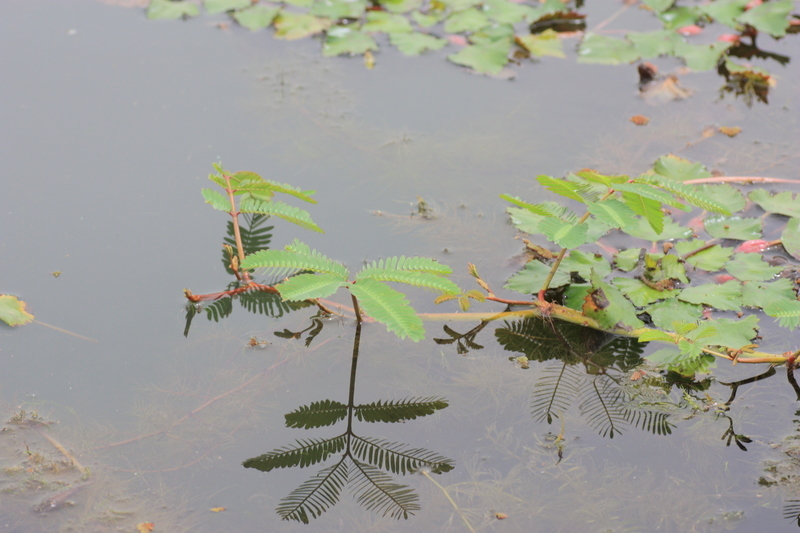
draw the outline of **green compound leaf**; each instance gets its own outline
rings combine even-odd
[[[733,248],[715,245],[709,248],[693,254],[687,257],[685,261],[695,267],[706,271],[713,272],[722,269],[725,265],[733,252]],[[705,246],[707,242],[697,239],[692,239],[694,240],[677,242],[675,246],[675,250],[680,256],[684,256]]]
[[[800,301],[794,299],[792,300],[780,300],[772,302],[764,307],[764,312],[769,316],[779,318],[779,322],[781,326],[793,329],[797,328],[800,323]]]
[[[666,30],[660,30],[644,33],[630,33],[625,36],[632,43],[635,49],[642,59],[649,59],[658,57],[664,55],[673,55],[676,46],[684,41],[682,37],[674,31]]]
[[[701,71],[710,70],[716,68],[723,55],[734,44],[729,42],[719,42],[711,44],[695,45],[684,42],[676,43],[674,54],[676,57],[683,58],[687,67],[695,71]]]
[[[337,275],[342,279],[347,279],[349,273],[343,264],[332,261],[296,239],[283,250],[262,250],[247,256],[240,266],[246,270],[264,268],[301,271],[306,270]]]
[[[400,52],[407,56],[416,56],[427,50],[437,50],[442,48],[447,45],[448,41],[444,39],[440,39],[431,35],[416,32],[410,33],[391,33],[389,36],[390,42],[393,46],[397,47]]]
[[[730,213],[735,213],[743,210],[746,204],[746,199],[740,190],[732,185],[728,184],[703,184],[698,186],[698,190],[705,196],[713,198],[718,202],[726,207]]]
[[[308,14],[299,14],[282,11],[275,19],[274,24],[276,29],[275,38],[289,40],[294,40],[303,38],[320,33],[328,28],[333,24],[332,20],[318,17]]]
[[[425,272],[442,276],[446,276],[452,274],[452,269],[448,266],[439,262],[434,259],[423,257],[415,257],[396,256],[374,261],[365,267],[360,273],[366,272],[371,269],[401,270],[406,271]]]
[[[625,228],[636,223],[635,212],[625,204],[618,200],[610,198],[600,202],[595,202],[587,203],[587,210],[598,219],[613,228]]]
[[[678,297],[681,300],[689,303],[702,304],[722,310],[728,310],[739,311],[742,298],[742,290],[740,281],[728,281],[721,285],[716,285],[710,284],[686,288],[682,290]]]
[[[347,280],[335,274],[317,274],[307,273],[294,276],[276,286],[281,295],[282,299],[288,301],[301,301],[309,299],[325,298],[335,293],[341,286],[345,285]]]
[[[583,197],[580,193],[587,189],[586,187],[580,184],[560,179],[555,179],[549,176],[541,175],[536,178],[538,182],[552,192],[576,201],[582,203],[586,203]]]
[[[646,221],[652,231],[650,232],[654,238],[649,240],[658,240],[658,236],[664,231],[664,219],[665,215],[661,209],[661,202],[632,192],[623,192],[623,199],[626,205],[635,213],[644,217],[642,220]],[[631,228],[629,227],[625,230],[632,235],[644,238],[631,232]]]
[[[315,224],[307,211],[278,201],[265,202],[251,198],[244,198],[240,203],[240,212],[245,213],[257,213],[267,215],[276,216],[306,229],[321,233],[325,232]]]
[[[780,266],[776,267],[771,266],[763,260],[760,254],[752,253],[736,253],[730,261],[726,265],[726,269],[729,274],[742,281],[763,281],[771,279],[777,275],[784,269]]]
[[[578,63],[594,63],[612,65],[631,63],[639,58],[639,54],[631,43],[623,40],[587,32],[578,49]]]
[[[528,262],[523,269],[510,277],[504,288],[525,294],[534,294],[540,291],[550,271],[551,267],[536,260]],[[560,268],[555,274],[550,283],[550,288],[556,288],[568,284],[570,281],[569,273],[564,271]]]
[[[286,427],[308,429],[333,425],[347,416],[347,406],[339,402],[330,400],[321,400],[323,401],[312,402],[310,405],[298,407],[296,410],[285,415],[285,421]]]
[[[681,301],[676,298],[672,298],[667,300],[650,305],[645,310],[650,316],[654,324],[658,327],[665,330],[673,331],[673,323],[678,322],[690,323],[695,322],[701,319],[703,315],[703,305],[693,304]]]
[[[475,32],[491,24],[488,18],[482,12],[475,8],[471,8],[458,12],[454,13],[447,18],[444,23],[444,31],[450,33],[471,32]]]
[[[508,57],[511,47],[510,42],[502,41],[497,41],[492,43],[468,46],[456,53],[448,56],[448,60],[457,64],[469,67],[480,73],[491,74],[496,74],[500,72],[508,62]]]
[[[713,176],[701,163],[693,163],[681,157],[669,154],[659,158],[654,165],[653,171],[659,175],[681,181],[705,178]]]
[[[638,279],[622,278],[615,278],[612,282],[620,291],[638,307],[642,307],[646,305],[662,299],[674,297],[679,293],[679,290],[666,290],[660,291],[647,285]]]
[[[273,192],[278,192],[283,193],[313,204],[318,202],[310,196],[316,191],[305,191],[293,186],[261,178],[257,173],[242,171],[234,174],[231,178],[231,185],[237,195],[247,193],[259,192],[266,193],[271,197]]]
[[[199,7],[195,4],[188,1],[184,1],[176,2],[168,0],[152,0],[148,6],[146,14],[148,19],[175,19],[183,17],[191,17],[199,15]]]
[[[697,187],[690,185],[684,185],[681,181],[657,174],[645,174],[636,179],[637,182],[643,182],[652,184],[662,188],[683,199],[691,204],[709,211],[729,215],[731,214],[726,207],[712,198],[705,196]]]
[[[554,202],[545,202],[538,204],[532,204],[522,201],[518,197],[514,197],[501,193],[500,198],[510,202],[538,216],[543,217],[570,218],[565,216],[567,212],[567,208]],[[513,208],[509,208],[509,213],[511,214]]]
[[[751,343],[752,339],[756,337],[759,320],[757,316],[753,315],[749,315],[741,319],[732,319],[722,318],[713,320],[713,326],[715,331],[713,335],[703,338],[703,343],[707,346],[722,346],[734,349],[738,349]]]
[[[760,31],[770,34],[775,37],[781,37],[785,35],[786,31],[790,24],[789,15],[793,8],[794,2],[791,0],[782,0],[778,1],[772,1],[763,3],[752,8],[737,17],[738,22],[750,25]]]
[[[415,342],[424,339],[425,331],[421,320],[405,298],[403,294],[376,280],[367,278],[350,284],[350,292],[355,295],[364,311],[375,320],[384,324],[390,332],[394,332],[401,339],[408,337]]]
[[[539,224],[540,231],[551,241],[563,248],[576,248],[586,243],[586,239],[588,228],[587,223],[576,224],[572,224],[556,218],[545,218]]]
[[[539,57],[549,56],[560,58],[565,58],[566,56],[563,50],[563,43],[557,32],[551,29],[548,29],[539,34],[532,34],[517,36],[515,41],[529,52],[532,56]]]
[[[800,259],[800,219],[792,217],[789,220],[781,235],[781,242],[786,251],[796,259]]]
[[[693,232],[690,228],[685,228],[676,223],[670,216],[664,216],[664,224],[661,232],[656,233],[647,219],[642,218],[638,219],[638,224],[629,227],[625,229],[626,233],[634,237],[654,242],[662,240],[682,239],[691,236]]]
[[[0,320],[11,326],[23,325],[28,323],[34,319],[34,316],[26,311],[26,303],[13,296],[0,294]]]
[[[360,30],[365,33],[376,32],[383,32],[388,34],[395,33],[408,33],[412,31],[412,28],[408,18],[402,15],[376,11],[369,11],[366,15],[366,22]]]
[[[716,214],[705,218],[703,222],[706,232],[711,236],[718,239],[726,239],[747,240],[760,239],[762,230],[762,222],[760,218],[744,218],[736,215],[730,216]]]
[[[403,283],[435,291],[444,294],[460,294],[461,290],[455,283],[450,280],[428,272],[409,271],[373,268],[367,268],[356,274],[356,280],[369,279],[374,279],[378,281],[386,281]]]
[[[632,303],[624,297],[619,290],[604,282],[595,272],[591,277],[592,288],[585,298],[582,310],[584,314],[598,321],[601,327],[609,329],[615,328],[632,329],[644,326],[636,315],[636,310]]]
[[[371,36],[346,26],[333,26],[327,31],[326,38],[323,48],[323,56],[330,57],[345,54],[358,55],[363,54],[369,50],[378,50],[377,44]]]
[[[215,190],[204,188],[201,192],[206,202],[212,206],[215,209],[230,213],[232,209],[230,201],[228,197]]]
[[[341,435],[330,439],[317,439],[297,440],[296,445],[279,448],[261,456],[244,461],[243,466],[247,468],[255,468],[262,471],[267,472],[277,468],[289,468],[297,466],[304,467],[324,461],[330,456],[343,450],[346,444],[345,435]]]
[[[772,302],[780,300],[792,300],[796,299],[793,282],[786,278],[781,278],[769,283],[753,282],[747,282],[743,284],[742,291],[742,305],[750,307],[764,308]]]
[[[619,191],[633,193],[643,197],[657,201],[661,204],[665,204],[679,209],[686,212],[690,212],[691,208],[680,202],[671,194],[660,189],[655,185],[647,183],[618,183],[613,188]]]
[[[771,196],[765,189],[758,189],[750,192],[749,198],[757,204],[768,213],[775,213],[785,215],[791,217],[800,218],[800,203],[792,193],[785,191]]]
[[[234,12],[233,17],[238,24],[252,31],[256,31],[268,27],[273,21],[280,11],[280,7],[271,7],[264,5],[253,5],[252,7]]]
[[[207,12],[210,14],[220,13],[230,11],[237,9],[242,9],[252,5],[251,0],[204,0],[204,6]]]

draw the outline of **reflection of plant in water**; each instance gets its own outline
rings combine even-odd
[[[277,468],[304,467],[323,462],[332,455],[342,453],[338,462],[322,470],[283,499],[276,512],[283,518],[308,523],[310,516],[315,518],[337,503],[341,492],[347,484],[354,483],[353,491],[359,504],[393,518],[407,517],[420,509],[416,493],[407,486],[397,484],[381,470],[387,470],[395,474],[406,474],[425,468],[436,474],[450,471],[453,467],[452,461],[421,448],[410,448],[406,445],[356,435],[353,431],[353,418],[366,422],[401,422],[432,414],[448,405],[444,400],[435,398],[410,399],[355,405],[354,400],[361,327],[360,322],[356,327],[351,370],[349,397],[347,405],[331,400],[316,401],[285,415],[287,427],[309,429],[333,425],[342,420],[347,419],[347,430],[334,438],[298,440],[296,445],[284,447],[244,462],[243,466],[267,472]]]

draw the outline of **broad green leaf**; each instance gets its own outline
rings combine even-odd
[[[441,4],[447,7],[450,11],[455,12],[462,11],[467,9],[471,7],[480,5],[481,0],[441,0]]]
[[[700,184],[697,189],[704,195],[713,198],[718,202],[726,207],[730,213],[735,213],[743,210],[746,204],[746,200],[740,189],[729,184]]]
[[[565,306],[578,311],[582,311],[584,300],[593,287],[589,284],[575,284],[573,283],[568,285],[564,291],[563,301]]]
[[[407,33],[413,31],[408,18],[402,15],[376,11],[369,11],[366,15],[366,23],[362,26],[361,31],[365,33],[376,32],[384,32],[388,34],[395,33]]]
[[[609,198],[601,202],[595,202],[587,203],[587,207],[588,211],[597,218],[613,228],[625,228],[636,223],[635,212],[625,204],[620,201],[613,198]]]
[[[23,325],[28,323],[34,319],[34,316],[26,311],[26,303],[14,296],[0,294],[0,320],[11,326]]]
[[[281,0],[286,4],[294,6],[301,8],[311,8],[315,0]]]
[[[771,279],[777,275],[784,269],[780,266],[776,267],[771,266],[763,260],[760,254],[752,253],[736,253],[730,261],[728,261],[725,268],[731,275],[742,281],[763,281]]]
[[[357,55],[362,54],[369,50],[378,50],[377,44],[371,36],[346,26],[333,26],[327,31],[325,42],[323,46],[323,55],[327,57],[335,56],[345,54]]]
[[[233,18],[242,26],[252,31],[260,30],[269,26],[280,11],[280,7],[272,7],[264,5],[253,5],[252,7],[237,11],[233,14]]]
[[[750,192],[749,198],[757,204],[768,213],[775,213],[785,215],[791,217],[800,218],[800,202],[796,199],[795,195],[788,191],[781,192],[771,196],[765,189],[758,189]]]
[[[510,24],[495,24],[484,27],[477,31],[471,33],[468,37],[470,43],[477,45],[493,43],[497,41],[501,41],[510,45],[514,38],[514,27]]]
[[[781,300],[773,301],[764,307],[764,312],[769,316],[779,318],[781,326],[794,329],[800,324],[800,301],[793,299],[791,300]]]
[[[204,0],[204,6],[207,12],[211,14],[219,13],[246,8],[252,5],[251,0]]]
[[[683,42],[676,44],[674,53],[675,57],[683,58],[687,67],[695,71],[703,71],[715,69],[723,55],[734,44],[729,42],[718,42],[711,44],[706,44],[696,45]]]
[[[713,175],[700,163],[693,163],[681,157],[672,154],[668,154],[659,158],[654,165],[653,171],[657,174],[680,181],[690,180],[710,177]]]
[[[586,221],[587,227],[586,242],[595,242],[608,233],[612,228],[611,226],[595,218],[591,217]]]
[[[524,294],[534,294],[540,291],[552,267],[536,260],[528,262],[523,269],[510,277],[504,288]],[[555,288],[566,285],[570,282],[570,276],[562,270],[558,269],[550,283],[550,288]]]
[[[321,233],[325,232],[315,224],[307,211],[278,201],[263,202],[249,198],[245,198],[240,203],[240,212],[245,213],[258,213],[272,216],[276,216],[306,229]]]
[[[556,218],[545,218],[539,224],[540,231],[551,241],[563,248],[576,248],[586,243],[586,238],[588,227],[586,223],[576,224],[571,224]]]
[[[646,223],[651,231],[647,235],[654,237],[648,240],[658,240],[664,229],[664,219],[665,215],[661,209],[661,202],[632,192],[623,192],[623,199],[626,205],[635,213],[645,217],[640,219],[639,228],[642,228],[642,222]],[[629,234],[643,238],[647,238],[631,232],[631,227],[625,229]]]
[[[789,220],[781,235],[781,242],[786,251],[796,259],[800,260],[800,219],[792,217]]]
[[[349,19],[357,19],[361,18],[366,10],[367,4],[366,0],[317,0],[311,7],[309,13],[316,16],[327,18],[332,20]]]
[[[592,289],[587,295],[584,301],[583,310],[584,314],[598,321],[601,327],[609,329],[613,328],[634,329],[644,325],[636,315],[636,310],[632,303],[624,297],[619,290],[604,282],[594,272],[591,277]]]
[[[441,13],[432,13],[424,14],[418,11],[414,11],[411,16],[420,28],[429,28],[436,25],[441,19]]]
[[[677,29],[686,26],[696,24],[703,13],[697,8],[693,6],[691,7],[675,7],[664,12],[659,15],[664,24],[664,29],[671,30]]]
[[[711,272],[722,269],[725,265],[733,252],[733,248],[716,245],[693,254],[686,258],[685,261],[697,268]],[[675,249],[678,255],[683,257],[692,252],[706,246],[706,242],[698,239],[694,239],[689,241],[683,241],[675,243]]]
[[[654,242],[662,240],[682,239],[691,236],[693,232],[690,228],[685,228],[676,223],[670,216],[664,216],[664,225],[661,233],[656,233],[646,219],[642,218],[638,219],[638,224],[626,228],[625,232],[634,237]]]
[[[307,273],[294,276],[275,286],[280,293],[283,300],[294,301],[301,301],[309,299],[324,298],[333,294],[342,286],[346,284],[347,280],[336,274],[315,274]]]
[[[182,1],[176,2],[168,0],[152,0],[148,6],[147,11],[147,19],[175,19],[183,17],[191,17],[199,15],[199,7],[195,4],[188,1]]]
[[[282,11],[275,19],[274,24],[276,29],[274,38],[290,40],[294,40],[303,38],[320,33],[328,28],[333,24],[332,20],[318,17],[308,14],[299,14]]]
[[[674,31],[666,30],[659,30],[645,33],[630,33],[625,36],[633,45],[637,53],[644,59],[649,59],[658,57],[664,55],[672,55],[677,44],[683,42],[682,37]]]
[[[673,328],[672,324],[676,322],[695,322],[701,319],[703,315],[703,309],[702,305],[687,303],[674,298],[650,305],[645,310],[650,316],[654,324],[658,327],[672,332]]]
[[[474,32],[489,25],[490,21],[482,12],[475,8],[471,8],[458,12],[454,13],[447,18],[444,23],[444,31],[449,33]]]
[[[366,268],[357,274],[355,279],[359,281],[363,279],[373,279],[378,281],[399,282],[435,291],[444,294],[460,294],[461,290],[455,283],[448,279],[435,274],[424,272],[374,268]]]
[[[545,217],[535,214],[527,209],[510,207],[506,209],[510,217],[512,223],[516,228],[525,233],[534,234],[540,233],[539,224]]]
[[[740,282],[731,280],[719,285],[709,284],[693,287],[689,287],[682,290],[678,297],[681,300],[689,303],[702,304],[721,310],[728,310],[739,311],[741,303],[742,291]]]
[[[743,218],[737,215],[730,216],[716,214],[706,217],[703,222],[706,232],[711,236],[718,239],[752,240],[761,238],[762,222],[760,218]]]
[[[377,321],[384,324],[390,332],[394,332],[401,339],[408,337],[416,342],[423,339],[426,334],[421,320],[405,298],[403,294],[378,281],[367,278],[350,284],[350,291],[357,298],[362,309],[371,317]]]
[[[510,43],[502,41],[498,41],[494,43],[468,46],[456,53],[448,56],[448,60],[457,64],[469,67],[480,73],[492,74],[496,74],[500,72],[508,62],[508,57],[511,47]]]
[[[706,337],[702,339],[704,345],[709,346],[721,346],[734,349],[738,349],[751,343],[751,340],[757,336],[757,326],[759,319],[754,315],[748,315],[747,317],[739,319],[732,319],[722,318],[713,320],[713,326],[716,331],[713,335]]]
[[[655,13],[660,13],[666,10],[672,6],[675,2],[675,0],[643,0],[643,3],[651,8]]]
[[[780,300],[792,300],[796,299],[793,282],[786,278],[780,278],[772,282],[767,283],[757,282],[747,282],[743,284],[742,291],[742,305],[750,307],[764,308],[772,302]]]
[[[201,191],[206,202],[212,206],[215,209],[230,213],[232,209],[230,201],[228,197],[215,190],[205,188]]]
[[[515,24],[527,18],[530,20],[536,11],[533,8],[525,4],[512,2],[508,0],[485,0],[483,3],[483,10],[486,15],[493,20],[500,23]]]
[[[656,330],[648,330],[640,334],[638,338],[639,342],[644,342],[659,341],[673,343],[675,342],[675,338],[667,333],[662,331]]]
[[[584,198],[579,193],[581,186],[578,184],[561,179],[555,179],[549,176],[541,175],[536,178],[538,182],[552,192],[576,201],[583,203],[585,203]]]
[[[427,50],[437,50],[442,48],[447,45],[448,41],[444,39],[440,39],[431,35],[418,32],[410,33],[391,33],[389,37],[391,44],[396,47],[405,55],[410,56],[418,55]]]
[[[611,267],[608,261],[600,255],[588,253],[578,250],[571,250],[568,256],[564,259],[559,267],[559,271],[568,274],[572,272],[576,272],[581,277],[587,280],[590,280],[592,269],[602,278],[611,273]]]
[[[396,13],[405,13],[419,8],[422,4],[422,0],[381,0],[380,5],[389,12]]]
[[[633,62],[639,58],[639,54],[631,43],[626,41],[589,32],[585,36],[580,45],[578,51],[578,63],[595,63],[613,65]]]
[[[744,12],[746,6],[750,0],[715,0],[717,1],[701,4],[699,7],[703,12],[718,22],[732,28],[737,29],[741,25],[734,20]]]
[[[638,279],[622,278],[617,277],[613,279],[613,284],[639,308],[659,300],[676,296],[680,292],[677,290],[666,290],[660,291],[647,285]]]
[[[639,263],[639,259],[641,251],[641,248],[628,248],[617,253],[614,257],[614,264],[616,268],[625,272],[628,272],[634,269]]]
[[[794,6],[793,0],[779,0],[775,1],[765,2],[750,9],[738,16],[737,21],[751,26],[762,32],[768,33],[775,37],[781,37],[785,35],[786,31],[790,24],[789,16]]]

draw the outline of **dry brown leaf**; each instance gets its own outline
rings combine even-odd
[[[375,60],[374,56],[371,51],[367,50],[364,54],[364,63],[366,68],[370,70],[374,68],[375,64]]]
[[[498,520],[502,520],[507,518],[509,516],[506,514],[501,512],[497,512],[496,514],[495,512],[495,516]]]
[[[643,126],[648,124],[649,122],[649,117],[642,115],[634,115],[628,120],[638,126]]]
[[[663,79],[651,82],[641,88],[640,93],[647,103],[652,104],[662,104],[674,100],[678,100],[687,98],[692,94],[691,91],[680,86],[678,78],[674,75],[670,75]]]
[[[151,522],[147,522],[145,523],[139,523],[136,527],[138,533],[148,533],[154,530],[154,524]]]
[[[226,508],[224,507],[216,507],[209,509],[213,512],[221,512],[226,510]]]
[[[740,133],[742,128],[738,127],[718,127],[718,131],[723,134],[728,136],[729,137],[734,137]]]

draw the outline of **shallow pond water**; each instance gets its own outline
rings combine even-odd
[[[793,62],[781,70],[767,106],[718,97],[719,77],[709,72],[682,79],[696,94],[684,101],[651,107],[637,96],[636,68],[577,65],[572,58],[517,66],[513,82],[472,75],[446,62],[440,53],[409,59],[387,49],[370,72],[359,59],[321,58],[318,40],[283,42],[236,27],[218,29],[214,16],[175,22],[148,22],[141,11],[94,2],[16,1],[0,4],[2,88],[0,147],[4,164],[1,207],[0,291],[25,299],[38,322],[16,329],[0,328],[0,410],[6,430],[0,433],[0,531],[126,531],[143,522],[154,522],[157,531],[601,531],[789,531],[798,523],[783,517],[800,491],[792,482],[769,488],[762,481],[796,476],[784,438],[797,432],[797,399],[783,374],[739,387],[729,412],[716,408],[731,396],[732,383],[767,371],[752,365],[722,366],[715,380],[680,408],[661,406],[671,418],[670,435],[646,430],[648,420],[631,418],[610,429],[592,415],[599,404],[630,392],[629,346],[603,348],[603,340],[578,331],[562,363],[550,353],[565,349],[546,324],[497,321],[469,338],[480,346],[462,355],[443,327],[443,322],[428,321],[425,342],[400,341],[376,324],[365,324],[354,385],[351,372],[355,327],[351,319],[326,320],[313,340],[281,338],[273,332],[306,330],[316,310],[307,307],[276,318],[250,313],[236,302],[231,317],[217,322],[198,314],[185,338],[184,287],[197,293],[223,290],[230,280],[219,258],[227,217],[204,204],[200,192],[214,161],[318,192],[310,213],[327,234],[313,234],[277,221],[271,242],[276,248],[296,238],[350,266],[396,254],[431,256],[454,267],[456,283],[472,289],[465,263],[474,262],[488,283],[499,288],[516,269],[521,247],[497,194],[541,195],[533,177],[595,167],[609,173],[644,171],[663,153],[673,152],[731,175],[798,177],[798,97],[800,70]],[[332,438],[344,431],[343,422],[307,430],[285,427],[284,415],[321,400],[348,403],[352,383],[355,404],[434,398],[448,406],[398,424],[354,422],[353,434],[422,450],[453,462],[454,468],[439,475],[391,475],[418,493],[421,510],[399,521],[365,509],[345,489],[338,504],[307,525],[281,521],[275,511],[282,499],[324,466],[259,472],[241,463],[300,440]],[[98,480],[68,498],[76,503],[42,514],[30,509],[81,477],[52,442],[56,441]],[[563,398],[551,425],[542,417],[541,398],[555,376],[569,381],[577,396]],[[520,367],[511,337],[545,338],[528,370]],[[784,331],[766,337],[775,352],[797,348],[797,339]],[[706,126],[741,126],[744,132],[734,138],[701,135]],[[409,292],[418,311],[440,312],[427,292]],[[770,43],[771,49],[790,56],[798,51],[797,38]],[[432,207],[435,219],[412,216],[420,197]],[[640,129],[627,120],[636,113],[650,116],[650,125]],[[450,321],[451,332],[465,333],[479,323]],[[616,6],[600,6],[593,16],[604,19]],[[663,398],[648,398],[655,412]]]

